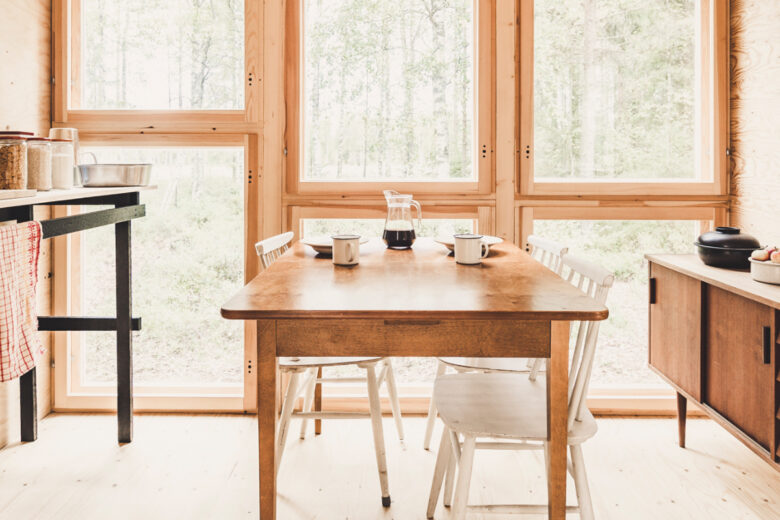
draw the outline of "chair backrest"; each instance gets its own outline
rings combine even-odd
[[[568,428],[572,428],[575,420],[581,420],[587,408],[586,401],[594,359],[600,323],[599,321],[582,321],[577,323],[577,334],[569,374],[569,391]],[[614,275],[602,267],[569,254],[563,254],[562,263],[568,270],[564,278],[586,294],[600,303],[605,304],[609,290],[612,286],[614,281]]]
[[[562,256],[568,252],[568,247],[557,242],[534,235],[528,237],[527,247],[529,252],[532,257],[556,273],[560,275],[563,267],[562,260]]]
[[[289,248],[290,243],[295,234],[291,231],[268,238],[256,243],[255,246],[256,251],[261,260],[264,269],[266,269]]]

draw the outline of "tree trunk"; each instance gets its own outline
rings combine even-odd
[[[445,77],[442,62],[438,60],[432,65],[431,76],[431,86],[434,109],[434,127],[433,148],[429,159],[435,176],[442,178],[449,178],[448,160],[449,127],[447,117],[446,96],[446,88],[448,81]],[[432,55],[441,57],[444,51],[443,47],[445,36],[445,29],[442,19],[442,11],[444,7],[441,0],[431,0],[426,6],[428,19],[432,30]]]
[[[415,153],[414,110],[415,112],[414,98],[415,76],[413,70],[415,66],[415,50],[416,36],[410,19],[408,2],[404,0],[402,4],[404,14],[401,18],[402,25],[401,30],[402,37],[403,81],[404,92],[403,111],[404,155],[404,162],[403,171],[404,177],[411,177],[413,172]]]
[[[581,113],[580,174],[583,177],[594,177],[596,172],[595,159],[596,152],[597,112],[599,80],[598,76],[597,51],[597,29],[598,11],[597,0],[583,0],[584,17],[583,60],[583,79]]]

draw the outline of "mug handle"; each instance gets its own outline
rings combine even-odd
[[[355,248],[356,250],[354,243],[350,241],[350,242],[347,243],[347,246],[349,253],[347,262],[350,263],[354,262],[355,256]]]
[[[482,240],[481,241],[481,258],[484,258],[483,259],[487,257],[489,253],[489,247],[486,241]]]

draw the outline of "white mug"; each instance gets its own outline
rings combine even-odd
[[[358,264],[359,260],[359,247],[360,235],[335,235],[331,237],[333,242],[332,251],[332,260],[335,265],[350,266]]]
[[[488,256],[489,250],[488,244],[482,237],[482,235],[470,234],[456,234],[454,237],[454,253],[456,262],[460,264],[471,265],[476,265],[481,263],[482,259]]]

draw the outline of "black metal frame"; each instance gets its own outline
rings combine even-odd
[[[132,332],[141,330],[141,319],[132,316],[131,220],[145,216],[145,206],[140,203],[139,191],[42,203],[38,205],[113,205],[114,208],[41,221],[43,239],[113,224],[115,229],[116,271],[116,318],[90,317],[38,317],[40,331],[117,331],[117,397],[118,443],[128,443],[132,441],[133,425],[132,368]],[[37,437],[37,415],[36,368],[20,376],[21,439],[25,442],[35,441]],[[0,220],[16,220],[20,222],[33,220],[34,203],[6,208],[0,208]]]

